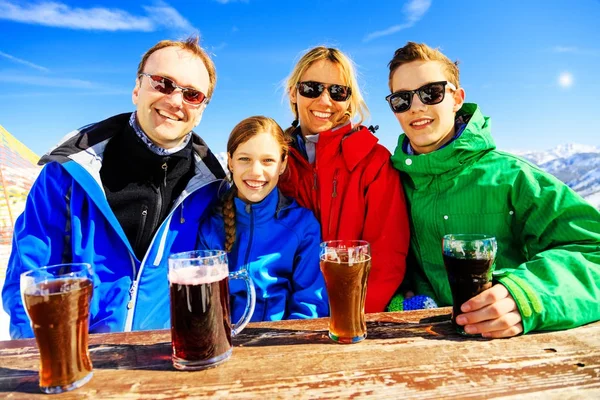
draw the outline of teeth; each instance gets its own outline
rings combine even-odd
[[[433,120],[428,119],[427,120],[423,120],[417,121],[412,123],[411,125],[415,125],[418,126],[424,125],[431,122]]]
[[[180,119],[176,117],[176,116],[168,114],[161,110],[157,110],[158,114],[164,117],[172,120],[177,121]]]
[[[329,113],[323,112],[313,111],[313,114],[318,117],[321,118],[329,118],[332,114],[333,113]]]
[[[249,186],[253,188],[259,188],[265,185],[266,183],[267,182],[259,181],[248,181],[248,180],[244,182]]]

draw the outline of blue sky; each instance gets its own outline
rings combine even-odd
[[[381,1],[319,0],[297,1],[244,0],[140,1],[0,0],[0,124],[40,156],[71,130],[112,115],[133,110],[131,95],[137,66],[142,54],[158,40],[183,38],[192,33],[200,33],[204,47],[214,55],[218,76],[216,91],[197,130],[215,152],[224,151],[228,134],[236,123],[247,116],[261,114],[274,117],[285,129],[293,119],[281,85],[303,51],[320,44],[338,47],[351,56],[359,68],[359,80],[372,116],[366,123],[379,125],[378,137],[392,151],[402,130],[384,100],[387,93],[387,64],[394,51],[410,40],[437,46],[453,60],[460,59],[461,79],[468,101],[479,103],[484,114],[492,117],[492,131],[499,149],[543,150],[565,142],[600,145],[600,0],[561,1],[557,0],[451,1],[433,0]]]

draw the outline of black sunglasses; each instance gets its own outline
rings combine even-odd
[[[296,86],[299,92],[303,97],[312,98],[319,98],[326,88],[328,90],[330,98],[335,101],[338,102],[346,101],[351,95],[351,88],[347,86],[335,84],[328,85],[323,83],[312,81],[305,81],[303,82],[299,82]]]
[[[428,105],[434,105],[442,102],[445,99],[446,85],[452,90],[456,91],[458,89],[451,82],[445,81],[441,81],[437,82],[432,82],[414,90],[409,90],[397,91],[385,97],[394,113],[400,113],[408,111],[410,109],[414,95],[416,93],[422,103]]]
[[[181,89],[184,102],[194,105],[198,105],[202,103],[206,100],[206,95],[200,91],[195,89],[182,87],[178,85],[172,80],[162,76],[145,73],[141,73],[140,76],[145,76],[149,78],[150,85],[156,90],[161,93],[168,95],[172,93],[177,89]]]

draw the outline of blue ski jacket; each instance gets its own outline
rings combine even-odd
[[[114,135],[123,130],[128,124],[130,113],[115,116],[72,132],[63,141],[40,160],[40,164],[45,165],[30,191],[25,210],[16,221],[11,252],[2,297],[4,308],[10,317],[10,334],[13,339],[33,337],[29,319],[25,312],[20,293],[20,273],[47,265],[71,262],[86,262],[91,264],[94,272],[94,287],[90,310],[90,333],[170,328],[170,314],[167,273],[167,259],[169,254],[194,249],[200,221],[206,209],[211,209],[224,176],[223,169],[200,137],[193,133],[195,174],[174,204],[166,219],[162,222],[142,260],[137,258],[122,228],[107,201],[99,174],[106,145]]]
[[[235,197],[236,217],[236,240],[228,257],[229,268],[230,272],[246,269],[256,288],[256,306],[251,322],[289,319],[315,318],[329,315],[328,299],[322,274],[319,267],[320,226],[311,211],[299,206],[295,200],[289,199],[275,189],[261,203],[247,204]],[[222,212],[216,211],[202,223],[198,238],[199,249],[224,249],[225,233]],[[246,286],[243,281],[237,279],[229,281],[232,321],[237,322],[241,316],[247,303]]]

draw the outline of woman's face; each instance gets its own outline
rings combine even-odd
[[[343,118],[350,105],[350,97],[345,101],[335,101],[331,99],[329,90],[324,90],[318,98],[310,98],[302,96],[299,92],[297,87],[290,89],[290,100],[297,105],[299,121],[303,136],[315,134],[329,130],[346,122],[348,118]],[[331,84],[342,85],[347,85],[339,65],[327,60],[320,60],[313,63],[304,73],[301,77],[300,82],[305,82],[310,81],[322,83],[328,88]]]

